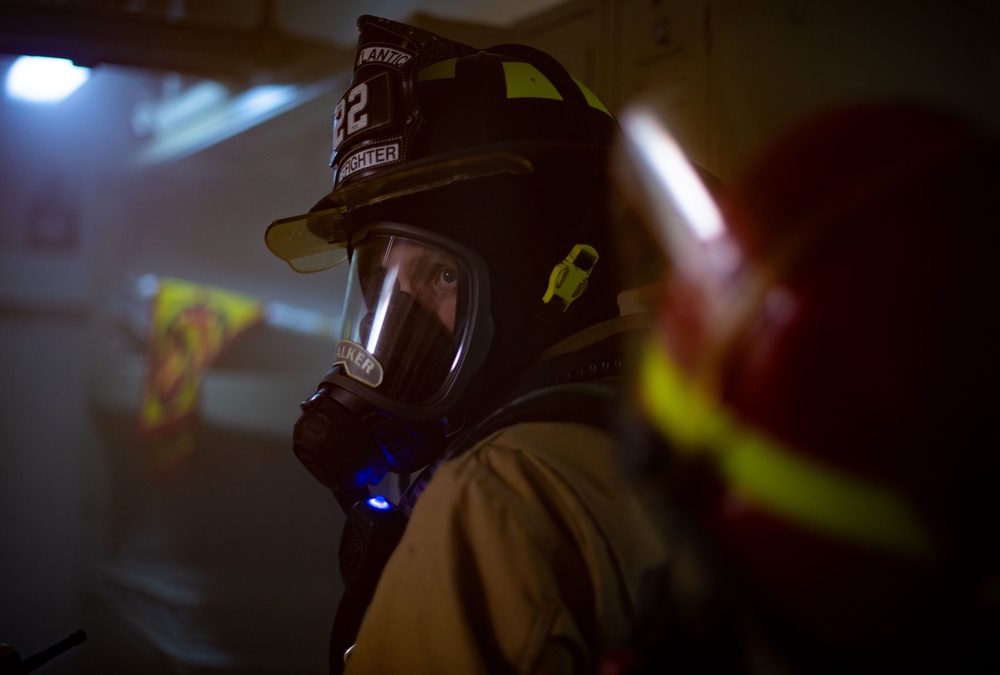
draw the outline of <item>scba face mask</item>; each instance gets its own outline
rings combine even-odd
[[[488,308],[489,286],[485,265],[477,254],[450,241],[399,223],[376,223],[357,231],[349,246],[351,262],[341,332],[332,367],[313,396],[302,404],[303,412],[294,430],[294,451],[312,474],[337,493],[356,493],[381,480],[387,472],[410,473],[426,466],[441,450],[457,423],[451,417],[469,378],[483,362],[493,334]]]

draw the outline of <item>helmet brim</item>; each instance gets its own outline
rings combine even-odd
[[[532,161],[522,155],[504,149],[471,155],[465,154],[444,158],[436,157],[431,161],[413,162],[335,190],[324,197],[308,213],[272,221],[265,233],[265,243],[271,252],[288,263],[296,272],[309,273],[331,268],[346,260],[350,231],[345,216],[354,209],[460,182],[504,174],[527,174],[533,170]]]

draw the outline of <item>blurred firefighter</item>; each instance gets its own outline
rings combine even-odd
[[[640,493],[659,515],[674,557],[658,598],[647,605],[647,635],[643,648],[624,651],[604,664],[604,672],[999,672],[1000,536],[997,531],[1000,460],[995,414],[998,340],[995,266],[1000,147],[995,136],[950,113],[904,103],[855,104],[817,113],[780,135],[731,182],[721,200],[710,199],[668,131],[656,100],[636,101],[623,115],[620,186],[662,244],[669,272],[655,326],[644,348],[633,397],[639,423],[631,430],[632,464]]]

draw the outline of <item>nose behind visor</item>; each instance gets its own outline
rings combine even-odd
[[[361,321],[360,332],[363,344],[372,344],[373,329],[379,328],[381,332],[376,347],[377,357],[384,372],[380,389],[382,393],[396,399],[419,403],[430,399],[447,377],[454,354],[452,335],[437,316],[426,309],[410,294],[395,290],[392,294],[381,317],[377,310],[367,312]]]
[[[394,400],[415,405],[431,402],[448,383],[459,364],[463,341],[469,331],[467,320],[472,313],[469,306],[474,276],[466,263],[453,253],[422,240],[396,234],[369,234],[354,246],[346,300],[343,331],[334,365],[341,365],[345,375]]]

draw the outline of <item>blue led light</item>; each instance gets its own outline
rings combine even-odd
[[[391,508],[392,504],[382,496],[373,496],[367,500],[367,504],[371,507],[378,510],[387,510]]]

